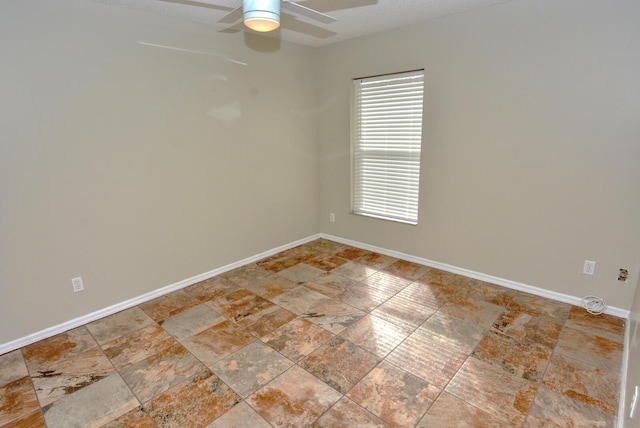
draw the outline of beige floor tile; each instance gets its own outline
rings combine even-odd
[[[446,387],[446,392],[488,413],[498,419],[513,426],[521,426],[533,401],[539,385],[506,372],[500,368],[473,358],[469,358]]]
[[[330,271],[350,261],[333,255],[322,255],[309,258],[304,261],[304,264],[312,267],[326,271]]]
[[[411,334],[410,330],[371,315],[367,315],[349,327],[340,334],[341,337],[382,358],[386,356]]]
[[[175,315],[199,304],[200,300],[183,291],[174,291],[174,292],[141,304],[139,307],[143,310],[155,321],[159,323],[170,317]]]
[[[607,315],[589,315],[582,308],[319,238],[94,322],[0,356],[0,427],[23,428],[58,427],[150,428],[167,427],[361,427],[500,427],[613,426],[617,409],[625,320]]]
[[[296,283],[300,284],[300,285],[313,280],[319,276],[324,274],[325,270],[314,267],[305,263],[301,263],[286,269],[279,272],[278,271],[278,275]]]
[[[494,330],[517,340],[522,343],[533,344],[543,346],[553,350],[558,340],[562,325],[539,316],[516,310],[512,310],[506,309],[492,326]]]
[[[29,375],[24,359],[20,350],[17,350],[0,356],[0,387],[19,379]]]
[[[240,286],[225,277],[217,276],[184,288],[184,292],[195,298],[200,302],[204,302],[215,299],[219,297],[224,296],[240,289]]]
[[[153,324],[120,337],[103,345],[103,349],[106,355],[119,371],[144,359],[167,350],[176,344],[176,340],[161,327],[154,322]]]
[[[343,394],[347,392],[369,372],[381,360],[377,356],[340,337],[336,337],[324,345],[299,362],[300,366],[326,383]]]
[[[7,428],[47,428],[47,426],[43,416],[42,411],[39,409],[10,422],[8,425],[1,425],[2,427]]]
[[[363,264],[358,263],[351,261],[333,270],[332,272],[358,282],[359,282],[379,271]]]
[[[456,300],[453,300],[445,304],[440,308],[440,312],[446,313],[456,318],[471,321],[486,328],[490,328],[504,311],[503,307],[467,295]]]
[[[456,290],[456,292],[466,292],[465,284],[469,279],[463,276],[438,269],[434,268],[431,268],[417,280],[417,282],[437,286],[447,286],[451,290]]]
[[[606,314],[601,314],[597,315],[588,313],[584,308],[575,306],[571,308],[567,321],[565,325],[574,329],[592,334],[621,343],[624,342],[625,328],[625,319]]]
[[[435,428],[439,427],[472,428],[512,428],[511,424],[499,420],[477,408],[445,392],[443,392],[416,426],[416,428]]]
[[[114,374],[67,396],[42,409],[48,428],[66,428],[75,426],[82,427],[99,427],[141,405],[119,375]]]
[[[483,326],[468,320],[460,319],[439,311],[432,316],[416,330],[415,335],[431,338],[431,339],[440,343],[444,346],[456,349],[467,354],[472,351],[484,336],[487,331]]]
[[[560,335],[556,348],[556,352],[566,356],[574,358],[586,363],[605,369],[613,373],[619,373],[621,369],[623,346],[621,342],[615,341],[565,326]]]
[[[466,279],[464,282],[464,291],[469,298],[473,300],[481,300],[504,308],[509,304],[516,292],[515,290],[511,290],[500,286],[475,279]]]
[[[328,272],[304,284],[308,288],[318,292],[328,297],[335,297],[351,286],[358,283],[354,281],[332,272]]]
[[[210,371],[181,345],[177,344],[168,349],[129,366],[120,372],[122,376],[141,403],[145,403],[154,397],[179,384],[191,378],[198,377],[205,377]]]
[[[461,351],[455,347],[449,345],[444,341],[440,341],[422,334],[412,334],[393,351],[386,357],[385,361],[389,362],[405,370],[414,375],[419,377],[440,388],[444,388],[453,377],[464,362],[468,356],[468,352]]]
[[[541,387],[537,394],[524,425],[525,428],[572,427],[608,427],[613,428],[615,425],[615,417],[612,415],[599,410],[595,408],[543,387]]]
[[[393,296],[393,292],[378,289],[364,283],[355,283],[336,296],[341,301],[368,313]]]
[[[555,353],[552,357],[550,364],[544,376],[542,386],[573,399],[613,415],[617,412],[618,395],[620,387],[620,376],[598,367],[590,365],[563,355]]]
[[[136,306],[91,323],[86,326],[98,343],[101,345],[145,327],[156,324],[154,320],[149,317],[143,310]]]
[[[362,283],[374,288],[376,288],[384,292],[395,294],[401,291],[411,284],[412,280],[407,279],[399,275],[388,272],[377,272],[362,280]]]
[[[274,305],[265,299],[248,290],[240,289],[231,293],[206,302],[205,304],[213,309],[227,319],[237,323],[248,316]]]
[[[304,261],[309,255],[303,255],[295,254],[295,252],[288,252],[290,253],[283,252],[259,261],[256,263],[258,267],[273,273],[277,273],[281,271],[285,270],[298,264]]]
[[[255,411],[244,402],[241,402],[208,425],[206,428],[272,428],[272,425],[270,424]]]
[[[401,297],[409,301],[415,302],[423,306],[436,310],[440,309],[445,304],[457,298],[458,294],[457,290],[447,285],[443,285],[434,283],[432,284],[417,281],[412,283],[398,293],[398,297]]]
[[[212,367],[216,362],[256,340],[256,338],[244,329],[234,324],[229,321],[225,321],[202,332],[182,342],[185,347],[197,358],[209,367]]]
[[[208,375],[198,376],[175,386],[158,396],[145,405],[145,409],[159,428],[180,427],[202,427],[207,425],[239,403],[241,399],[237,394],[215,375],[209,373]]]
[[[292,366],[293,362],[283,356],[268,346],[259,341],[255,341],[231,355],[219,361],[212,367],[212,371],[228,385],[239,395],[244,398],[250,395]]]
[[[272,348],[279,352],[293,361],[297,361],[306,356],[334,337],[334,334],[302,318],[296,318],[288,323],[263,336],[261,340]]]
[[[334,254],[345,249],[346,245],[330,240],[322,238],[318,239],[302,245],[301,247],[313,253],[317,253]]]
[[[264,308],[261,311],[250,314],[246,317],[238,321],[238,325],[246,329],[246,331],[257,337],[260,337],[292,320],[296,317],[296,314],[276,305],[271,305]]]
[[[300,285],[295,288],[279,295],[271,300],[272,302],[298,315],[308,312],[311,308],[320,303],[329,299],[329,297],[301,285]]]
[[[31,378],[41,406],[45,406],[107,377],[115,372],[114,367],[100,348],[94,348],[80,354],[56,361],[37,370],[31,372]]]
[[[156,428],[156,425],[151,417],[142,407],[137,407],[106,424],[101,428]]]
[[[41,341],[37,342],[22,349],[23,355],[30,372],[33,373],[39,370],[44,370],[53,363],[82,353],[98,346],[97,342],[89,332],[85,326],[82,326]]]
[[[359,404],[384,421],[396,427],[414,426],[422,417],[442,390],[417,377],[386,362],[382,362],[376,367],[348,393],[347,397]]]
[[[366,265],[375,269],[380,270],[384,269],[398,261],[398,259],[394,257],[388,256],[373,252],[368,252],[362,255],[355,260],[360,263]]]
[[[260,268],[256,263],[251,263],[218,276],[227,279],[241,287],[245,287],[253,283],[269,277],[273,275],[273,273],[267,270]]]
[[[348,260],[355,261],[360,258],[368,255],[369,254],[374,254],[369,251],[362,249],[354,247],[347,246],[335,254],[337,256]]]
[[[341,428],[348,427],[371,428],[388,428],[391,426],[386,423],[362,407],[346,397],[343,398],[324,414],[324,415],[311,425],[312,428]]]
[[[243,286],[245,289],[249,290],[265,299],[270,300],[280,295],[297,287],[298,284],[290,280],[274,274],[270,274],[269,276],[253,281],[248,282],[247,284]]]
[[[472,356],[479,360],[487,362],[513,375],[536,383],[540,382],[550,360],[552,351],[551,349],[538,345],[532,345],[524,344],[512,338],[490,331],[485,336],[474,350]]]
[[[225,321],[225,318],[207,305],[201,304],[184,311],[163,321],[162,328],[179,341],[195,335],[221,322]]]
[[[310,309],[307,313],[303,314],[302,317],[323,328],[335,334],[338,334],[345,329],[356,322],[365,315],[365,312],[342,302],[337,299],[333,299],[324,301]]]
[[[40,408],[37,398],[30,380],[28,377],[23,377],[6,384],[0,388],[0,426],[4,426],[13,423],[20,419],[30,416],[33,412],[39,412]]]
[[[566,303],[522,292],[516,292],[507,306],[507,309],[522,312],[541,317],[555,323],[564,324],[568,317],[572,306]]]
[[[383,303],[371,312],[371,314],[406,329],[415,329],[423,323],[436,312],[436,309],[428,307],[416,302],[400,297],[397,295]]]
[[[314,376],[298,366],[294,366],[286,372],[249,397],[246,402],[264,418],[274,426],[296,428],[308,426],[341,398],[342,394],[329,386]]]
[[[384,271],[389,273],[403,277],[412,281],[417,279],[421,277],[431,269],[429,267],[415,263],[403,260],[399,260],[384,268]]]

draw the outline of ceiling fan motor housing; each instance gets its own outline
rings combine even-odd
[[[265,25],[265,29],[254,28],[259,31],[270,31],[279,27],[280,17],[280,0],[243,0],[243,19],[246,25],[253,28],[250,23],[252,22]]]

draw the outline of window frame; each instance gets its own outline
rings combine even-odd
[[[419,189],[421,165],[422,140],[424,121],[424,69],[407,71],[352,79],[351,93],[351,213],[357,215],[413,225],[417,225],[419,216]],[[406,79],[413,79],[419,77],[413,91],[421,84],[419,115],[419,127],[413,126],[411,129],[412,133],[403,144],[404,148],[390,150],[394,144],[386,140],[383,144],[373,143],[377,149],[363,147],[361,136],[362,127],[359,119],[362,114],[360,110],[361,102],[361,89],[363,83],[373,85],[386,81],[396,82]],[[366,160],[362,161],[363,157],[373,162],[377,159],[386,165],[384,169],[400,171],[399,166],[404,155],[398,154],[404,151],[412,154],[406,158],[413,162],[406,175],[411,176],[407,181],[406,187],[413,196],[396,198],[389,197],[389,193],[403,189],[396,178],[384,182],[386,190],[382,198],[377,198],[386,202],[380,203],[370,203],[368,209],[365,201],[369,192],[357,189],[359,172],[365,169]],[[414,122],[416,116],[415,105],[407,110],[402,110],[402,114],[411,116],[410,122]],[[397,215],[402,209],[397,209],[398,204],[402,205],[406,204],[407,215]],[[365,151],[379,152],[366,158]],[[380,157],[381,152],[390,153],[389,157]],[[392,209],[380,208],[384,206],[388,207],[394,205],[397,207]],[[379,178],[386,174],[382,173],[374,177]],[[370,207],[380,205],[375,210]],[[418,133],[417,140],[415,132],[417,128]],[[390,124],[385,122],[386,127]],[[417,160],[417,171],[415,164]],[[360,178],[360,182],[365,181]]]

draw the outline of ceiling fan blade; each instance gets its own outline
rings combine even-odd
[[[298,16],[287,13],[282,13],[281,18],[281,28],[284,30],[292,31],[303,34],[322,39],[334,36],[336,33],[323,26],[299,19]]]
[[[231,24],[236,22],[240,20],[241,19],[243,15],[243,11],[242,6],[235,9],[228,14],[222,18],[217,22]]]
[[[333,23],[337,20],[330,16],[309,8],[293,2],[285,0],[283,0],[281,6],[282,9],[286,9],[298,15],[304,16],[311,19],[327,24]]]
[[[229,7],[217,5],[195,0],[156,0],[167,3],[171,3],[181,5],[191,6],[209,9],[216,10],[228,11],[232,9]]]

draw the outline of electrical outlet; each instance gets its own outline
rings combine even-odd
[[[335,222],[335,215],[334,213],[330,213],[329,217],[329,221],[333,223]]]
[[[590,275],[594,275],[596,263],[597,262],[593,261],[585,260],[583,270],[583,274]]]
[[[83,282],[81,277],[77,277],[71,279],[73,290],[74,292],[78,292],[84,290]]]
[[[635,418],[636,414],[638,397],[639,395],[639,386],[636,385],[634,394],[632,398],[631,403],[630,418]]]

